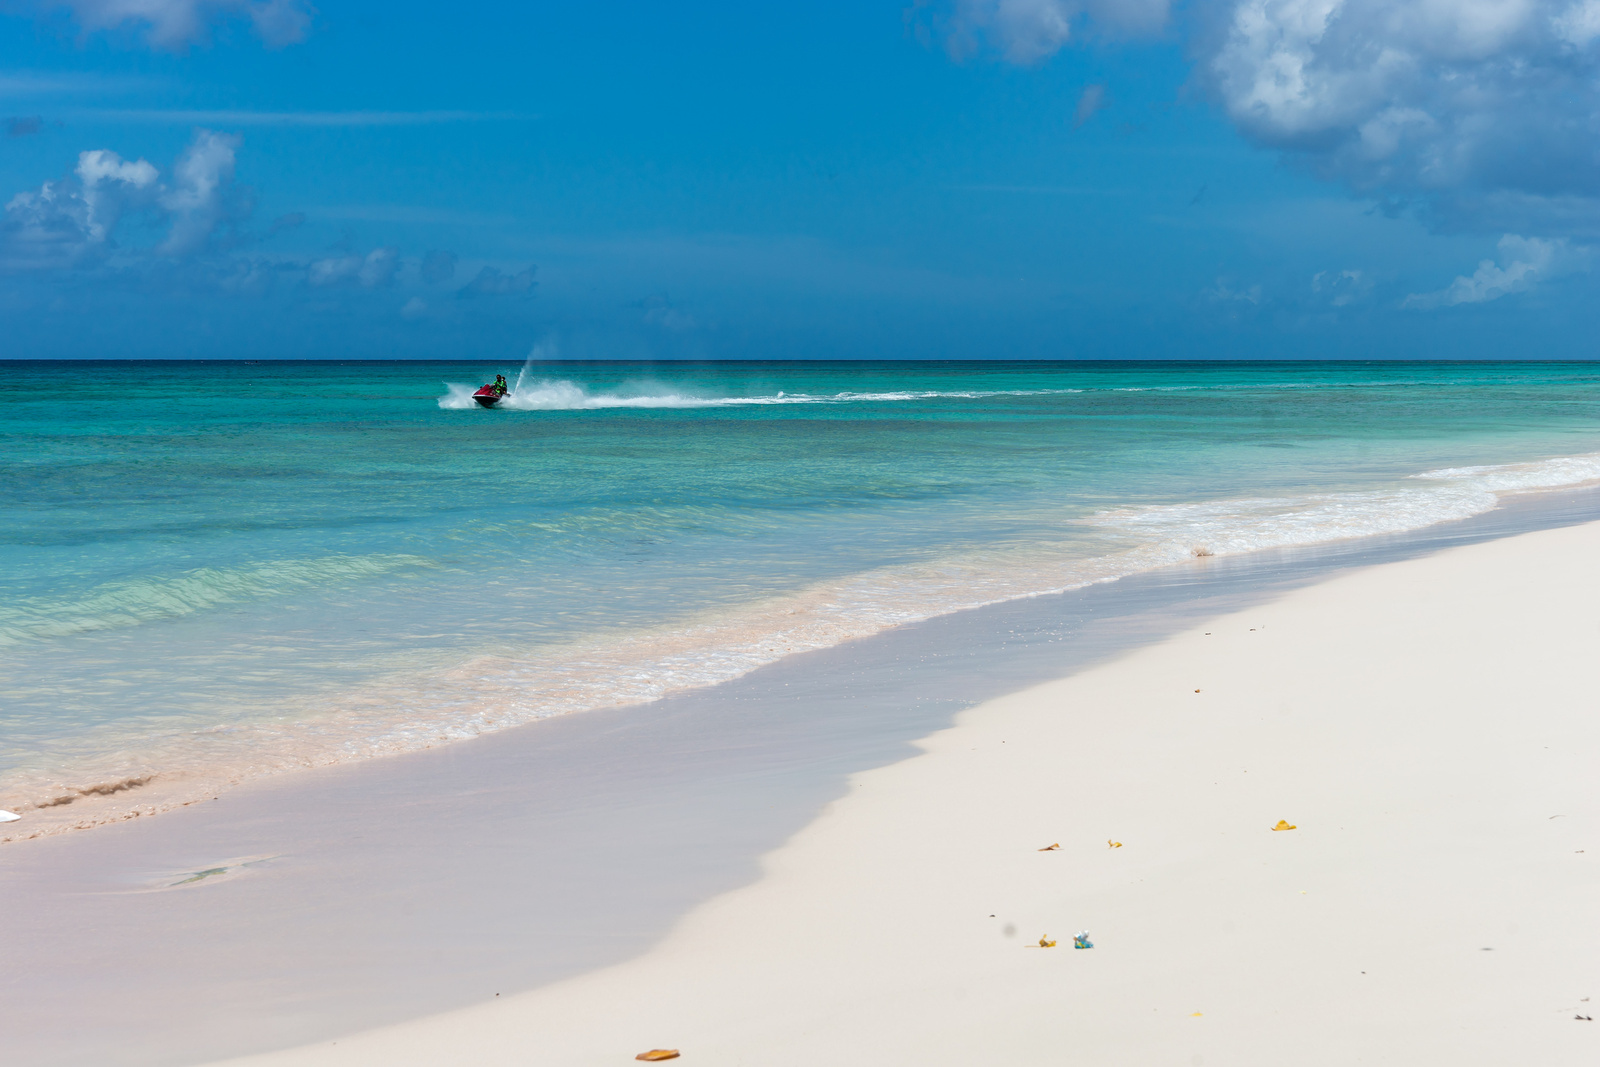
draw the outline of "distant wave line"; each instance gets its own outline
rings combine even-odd
[[[1083,392],[1079,389],[968,391],[944,391],[842,392],[833,394],[779,393],[759,396],[703,397],[674,393],[622,396],[614,394],[592,394],[572,382],[546,380],[530,388],[518,388],[509,393],[497,406],[514,410],[591,410],[617,408],[698,408],[894,402],[934,399],[978,399],[1008,396],[1049,396]],[[477,406],[472,397],[474,386],[446,382],[449,393],[438,399],[439,407],[447,409],[469,409]]]

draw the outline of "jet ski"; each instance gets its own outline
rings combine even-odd
[[[494,408],[500,400],[504,398],[505,393],[497,388],[494,383],[484,385],[473,394],[473,399],[483,408]]]

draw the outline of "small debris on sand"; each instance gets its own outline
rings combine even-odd
[[[679,1058],[680,1052],[675,1049],[653,1049],[634,1056],[637,1061],[658,1061]]]
[[[1123,847],[1123,842],[1108,839],[1107,842],[1109,848],[1119,848]]]
[[[7,823],[20,820],[21,816],[9,810],[0,810],[0,823]]]
[[[1048,851],[1059,850],[1061,846],[1059,843],[1052,843],[1052,844],[1043,848],[1037,849],[1037,851]]]
[[[1298,829],[1296,825],[1290,824],[1285,820],[1280,819],[1276,825],[1271,828],[1274,831],[1285,831]]]
[[[1058,943],[1054,940],[1050,940],[1045,936],[1041,936],[1036,947],[1045,948],[1055,947]],[[1027,946],[1031,948],[1035,946]]]

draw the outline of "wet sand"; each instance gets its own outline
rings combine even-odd
[[[1600,515],[1595,493],[1551,494],[1475,520],[1403,537],[1207,561],[1088,589],[949,616],[821,653],[797,656],[723,686],[637,707],[557,719],[424,753],[280,776],[171,814],[0,848],[0,896],[11,919],[0,938],[7,961],[0,992],[12,1007],[6,1043],[23,1064],[185,1064],[334,1039],[407,1020],[562,988],[561,983],[651,954],[691,916],[762,878],[763,855],[805,836],[823,808],[856,788],[861,773],[917,765],[918,739],[934,735],[975,705],[1108,662],[1213,618],[1360,567]],[[1049,776],[1077,776],[1109,759],[1081,735],[1094,724],[1073,712],[1073,737],[1057,743]],[[522,1055],[545,1039],[536,1030],[514,1037]]]
[[[1600,725],[1592,675],[1599,638],[1600,524],[1531,534],[1358,571],[1198,625],[1077,675],[984,703],[921,742],[919,756],[851,776],[847,793],[763,862],[761,880],[699,906],[643,957],[544,989],[307,1048],[238,1061],[236,1067],[345,1067],[418,1064],[621,1064],[646,1048],[676,1048],[693,1064],[1395,1064],[1589,1064],[1600,1054],[1600,1032],[1589,1019],[1600,996],[1600,788]],[[1072,935],[1086,928],[1093,949],[1075,950]]]

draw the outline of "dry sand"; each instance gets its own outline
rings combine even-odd
[[[1346,574],[1074,676],[983,704],[924,742],[925,754],[856,776],[851,791],[767,860],[762,880],[704,904],[642,958],[552,986],[324,1044],[231,1062],[252,1065],[621,1065],[651,1047],[681,1048],[685,1065],[1049,1064],[1144,1065],[1574,1065],[1600,1062],[1600,1004],[1600,523],[1525,535]],[[1077,930],[1089,930],[1094,949],[1071,948]]]

